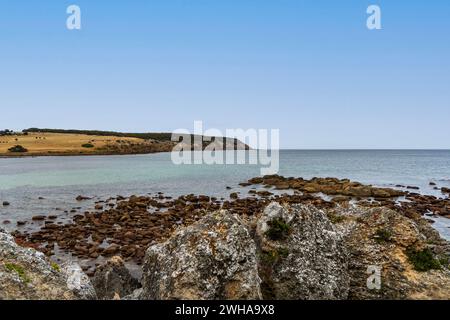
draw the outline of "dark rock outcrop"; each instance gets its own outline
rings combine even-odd
[[[92,281],[99,299],[110,300],[119,297],[124,297],[132,294],[139,286],[139,282],[131,276],[122,259],[118,256],[114,256],[103,265],[97,268],[94,277]]]

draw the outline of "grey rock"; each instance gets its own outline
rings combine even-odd
[[[256,239],[261,251],[259,262],[260,275],[263,280],[263,288],[264,298],[271,299],[346,299],[349,290],[348,256],[343,239],[343,235],[335,229],[325,213],[313,206],[303,205],[282,206],[277,203],[271,203],[263,212],[257,221],[256,234]],[[286,228],[284,238],[273,240],[269,235],[271,224],[274,219],[282,222]]]
[[[76,290],[65,272],[58,266],[50,262],[43,253],[37,251],[31,248],[25,248],[17,245],[12,236],[4,230],[0,228],[0,300],[66,300],[91,299],[95,297],[95,293]]]
[[[133,293],[130,294],[122,298],[122,300],[141,300],[143,289],[141,288],[134,290]]]
[[[88,276],[83,272],[81,268],[77,263],[71,262],[65,262],[61,267],[61,272],[66,278],[67,287],[71,290],[76,293],[76,295],[86,300],[92,300],[97,299],[96,292]]]
[[[143,286],[142,299],[199,299],[203,300],[226,299],[258,299],[262,297],[260,290],[260,281],[257,268],[256,246],[246,227],[239,217],[230,214],[223,210],[209,214],[193,225],[179,230],[167,242],[151,246],[147,251],[143,271]]]

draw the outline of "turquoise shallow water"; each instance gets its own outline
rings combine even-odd
[[[256,165],[173,165],[169,153],[147,155],[71,157],[47,157],[12,159],[0,159],[0,201],[8,201],[12,204],[7,207],[0,207],[0,221],[7,219],[13,222],[29,218],[33,215],[55,213],[75,207],[90,207],[92,202],[78,203],[74,198],[80,194],[102,199],[117,195],[143,194],[161,192],[174,196],[189,193],[225,196],[230,192],[224,188],[230,186],[236,188],[238,183],[260,174],[260,167]],[[429,181],[434,181],[440,186],[450,187],[450,151],[440,150],[369,150],[365,151],[335,150],[281,150],[280,155],[280,174],[287,176],[300,176],[306,178],[317,176],[346,178],[380,186],[393,186],[397,184],[419,186],[422,193],[444,196],[429,186]],[[449,222],[445,219],[437,222],[437,227],[442,234],[450,238]],[[15,228],[15,223],[11,223],[7,228],[11,229]]]

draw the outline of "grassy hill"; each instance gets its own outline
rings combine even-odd
[[[176,142],[171,141],[171,133],[125,133],[109,131],[89,130],[42,129],[38,128],[29,128],[20,133],[9,134],[0,136],[0,156],[5,157],[64,155],[103,155],[126,154],[143,154],[161,152],[171,152]],[[227,139],[229,145],[236,149],[248,149],[248,147],[241,143],[236,139]],[[206,142],[202,144],[204,148],[210,142]],[[191,149],[195,146],[191,144]]]

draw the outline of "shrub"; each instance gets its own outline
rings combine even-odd
[[[331,213],[327,214],[327,215],[331,223],[336,224],[338,224],[344,221],[345,219],[346,218],[342,215],[339,215]]]
[[[441,265],[439,261],[434,257],[432,251],[428,248],[420,251],[410,248],[406,253],[410,262],[414,267],[415,271],[425,272],[434,269],[441,269]]]
[[[56,263],[52,262],[51,265],[52,269],[58,272],[59,272],[61,271],[60,266]]]
[[[261,261],[266,265],[273,266],[277,263],[282,259],[287,257],[289,254],[289,250],[286,248],[278,248],[277,250],[267,251],[263,251],[260,256],[261,257]]]
[[[377,230],[374,236],[374,238],[377,243],[381,243],[390,242],[392,239],[392,234],[389,230],[385,229],[382,228]]]
[[[26,274],[24,270],[21,266],[11,263],[6,263],[5,266],[6,270],[17,273],[20,279],[26,283],[30,282],[30,280]]]
[[[22,146],[21,145],[17,145],[8,149],[9,152],[21,153],[28,152],[28,150]]]
[[[83,144],[82,147],[85,148],[94,148],[94,145],[90,143],[85,143],[87,144]]]
[[[286,238],[289,233],[291,228],[290,227],[283,219],[279,218],[276,218],[269,222],[268,221],[269,228],[266,232],[265,235],[271,239],[272,240],[281,240]]]

